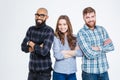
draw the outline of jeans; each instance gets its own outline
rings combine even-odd
[[[99,74],[95,74],[87,73],[83,71],[82,72],[82,80],[109,80],[108,72],[106,72]]]
[[[51,72],[32,72],[30,71],[28,76],[28,80],[50,80],[51,78]]]
[[[70,74],[65,74],[54,72],[53,73],[53,79],[51,80],[77,80],[76,77],[76,73]]]

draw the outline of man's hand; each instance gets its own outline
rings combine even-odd
[[[104,46],[110,44],[112,42],[111,39],[106,39],[108,40],[105,40],[103,44]]]
[[[29,41],[28,45],[33,49],[34,49],[35,43],[31,41]]]
[[[29,52],[33,52],[35,50],[33,48],[29,47]]]
[[[92,46],[92,50],[99,51],[101,49],[97,46]]]

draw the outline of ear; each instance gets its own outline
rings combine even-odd
[[[85,20],[85,16],[83,16],[83,20]]]
[[[50,16],[46,16],[46,19],[50,18],[48,17]]]

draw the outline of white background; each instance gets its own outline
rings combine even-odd
[[[118,0],[1,0],[0,3],[0,80],[27,80],[28,73],[28,69],[29,53],[27,54],[21,51],[21,43],[25,35],[27,30],[29,27],[30,26],[35,24],[34,19],[34,15],[36,11],[39,7],[44,7],[48,9],[49,13],[49,19],[47,20],[47,24],[51,26],[54,30],[55,29],[56,23],[57,20],[60,15],[64,14],[68,15],[72,23],[74,34],[76,34],[81,27],[82,29],[82,27],[84,23],[82,16],[82,10],[86,7],[90,6],[94,8],[96,10],[97,16],[97,24],[105,27],[109,34],[109,35],[113,41],[115,47],[115,51],[108,53],[107,54],[108,60],[110,67],[109,72],[110,80],[120,80],[119,74],[120,74],[120,50],[119,52],[120,44],[120,33],[119,29],[120,25],[119,26],[120,20],[120,8],[119,10],[120,1]],[[77,58],[77,69],[78,67],[77,76],[78,80],[81,80],[81,58]],[[54,58],[55,57],[51,56],[53,61],[53,65],[54,63]],[[53,54],[52,51],[51,49],[51,53]],[[62,66],[60,67],[64,67],[66,66]]]

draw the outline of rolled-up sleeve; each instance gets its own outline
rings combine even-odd
[[[85,40],[86,35],[82,33],[84,33],[85,32],[81,32],[77,34],[77,39],[78,43],[84,54],[88,59],[95,59],[100,56],[101,52],[100,51],[96,51],[92,50],[91,45],[90,47],[89,42],[87,42],[86,38]]]
[[[110,43],[106,45],[102,45],[102,46],[100,46],[101,51],[103,51],[104,53],[106,53],[114,50],[114,45],[113,45],[113,42]],[[105,40],[110,39],[109,35],[108,35],[107,31],[104,28],[102,28],[103,36],[104,37],[104,42]],[[112,41],[112,40],[111,40]]]

